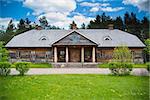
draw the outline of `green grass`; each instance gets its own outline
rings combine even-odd
[[[30,68],[52,68],[52,64],[46,63],[31,63],[30,66]],[[13,66],[12,64],[12,68],[15,68],[14,64]]]
[[[126,76],[122,76],[92,75],[45,75],[41,76],[16,76],[0,77],[0,100],[149,100],[148,95],[149,97],[149,82],[148,77]]]
[[[52,68],[52,65],[47,63],[32,63],[31,66],[31,68]]]
[[[135,64],[134,63],[133,68],[147,68],[146,64]],[[109,68],[108,63],[103,63],[105,64],[98,64],[98,67],[101,68]]]

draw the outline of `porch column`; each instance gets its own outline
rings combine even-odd
[[[93,47],[92,54],[92,61],[95,62],[95,47]]]
[[[56,64],[57,60],[57,47],[54,47],[54,61]]]
[[[67,58],[69,58],[68,55],[68,47],[66,47],[66,61],[67,63],[69,59]]]
[[[82,47],[81,50],[81,62],[84,62],[84,47]]]

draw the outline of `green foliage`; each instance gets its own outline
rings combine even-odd
[[[43,29],[46,29],[48,25],[48,22],[45,16],[44,16],[39,19],[40,25]]]
[[[116,47],[113,52],[113,61],[116,62],[132,62],[132,57],[131,52],[128,47],[124,46],[118,46],[120,47]]]
[[[4,48],[3,42],[0,42],[0,62],[8,61],[8,50],[7,52],[6,48]]]
[[[145,64],[133,64],[133,68],[147,68],[147,65]],[[102,64],[98,64],[97,67],[102,68],[109,68],[109,63],[104,63]]]
[[[146,48],[144,48],[145,61],[145,62],[149,62],[150,60],[150,38],[148,39],[146,39],[145,42]]]
[[[147,70],[150,71],[150,62],[146,63],[147,67]]]
[[[124,46],[118,46],[120,47],[116,47],[113,52],[113,58],[111,63],[109,63],[109,69],[111,70],[112,74],[117,75],[129,75],[132,70],[133,65],[131,64],[132,62],[132,57],[131,52],[128,47]]]
[[[116,62],[112,62],[110,63],[109,64],[109,68],[111,71],[113,75],[129,75],[132,70],[133,64],[131,63],[126,63]]]
[[[8,62],[0,62],[0,75],[5,76],[9,75],[10,71],[11,64]]]
[[[30,69],[30,64],[32,63],[29,62],[17,62],[16,64],[15,62],[16,70],[19,71],[21,76],[23,76],[27,71],[28,73],[29,67]]]
[[[150,55],[150,38],[145,40],[146,48],[144,50],[146,54]]]
[[[34,68],[52,68],[52,64],[46,63],[33,63],[29,65],[31,66],[29,67]]]
[[[109,24],[112,24],[114,21],[110,18],[111,17],[104,14],[106,13],[102,13],[102,15],[97,15],[95,19],[96,20],[91,20],[88,26],[89,29],[107,29]]]

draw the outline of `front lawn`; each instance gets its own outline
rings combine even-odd
[[[31,68],[52,68],[52,64],[46,63],[32,63],[31,66]]]
[[[149,97],[149,79],[148,77],[126,76],[122,76],[92,75],[45,75],[41,76],[16,76],[0,77],[0,100],[149,100],[148,95]]]
[[[147,68],[146,64],[135,64],[134,63],[133,68]],[[108,63],[105,63],[101,64],[96,65],[100,68],[109,68]]]
[[[46,63],[31,63],[30,66],[30,68],[52,68],[52,64]],[[12,63],[12,68],[16,68],[15,67]]]

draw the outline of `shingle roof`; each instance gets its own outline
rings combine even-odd
[[[94,42],[99,46],[97,47],[114,47],[122,45],[125,45],[129,47],[145,47],[145,46],[140,40],[137,36],[130,34],[126,32],[124,32],[120,30],[114,29],[115,30],[103,29],[81,29],[77,30],[31,30],[23,33],[12,38],[6,45],[6,47],[51,47],[53,43],[54,43],[62,38],[66,36],[74,31],[75,31],[89,39]],[[111,40],[106,40],[103,38],[108,38],[107,37]],[[44,39],[41,38],[46,38],[46,40]]]

